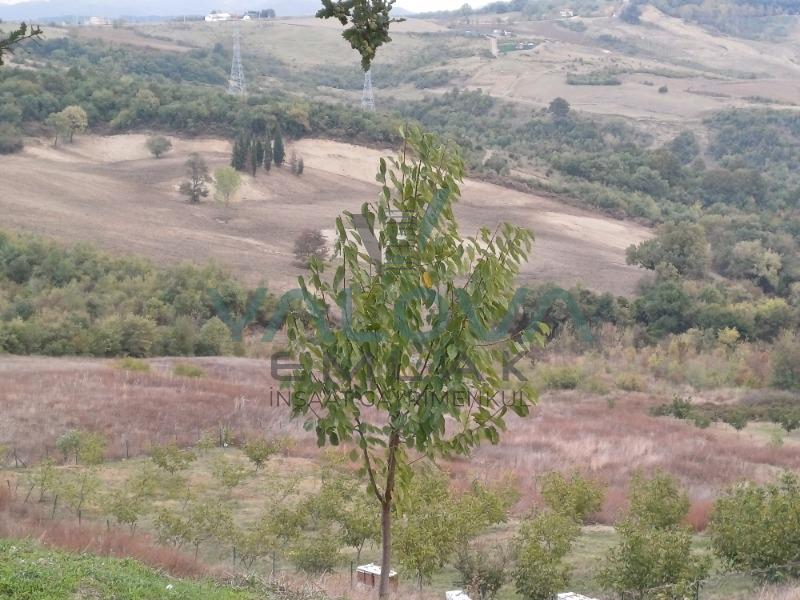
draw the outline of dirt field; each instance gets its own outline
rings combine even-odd
[[[304,228],[330,229],[342,210],[354,210],[375,197],[374,174],[381,152],[345,144],[309,139],[288,147],[304,157],[306,169],[302,177],[293,176],[286,167],[254,178],[247,176],[239,200],[229,211],[211,199],[192,206],[177,192],[188,152],[202,153],[212,170],[229,162],[229,142],[207,139],[187,140],[173,139],[174,150],[161,160],[151,159],[145,147],[145,134],[104,137],[80,136],[73,145],[54,148],[46,141],[31,141],[23,153],[0,160],[0,189],[15,191],[0,194],[2,228],[33,232],[68,242],[89,241],[117,254],[145,255],[161,263],[214,260],[233,269],[253,285],[266,281],[274,291],[292,288],[301,269],[294,263],[293,241]],[[469,180],[464,186],[464,198],[458,210],[464,235],[505,220],[530,227],[537,236],[532,259],[524,268],[520,283],[551,280],[566,286],[580,282],[595,289],[630,295],[645,271],[625,265],[624,248],[649,236],[649,231],[639,226],[598,216],[541,197]]]

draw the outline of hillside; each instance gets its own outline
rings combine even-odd
[[[5,157],[0,163],[0,186],[15,186],[16,194],[0,196],[3,226],[54,237],[66,242],[88,241],[119,254],[137,254],[168,262],[217,260],[253,285],[266,281],[274,292],[292,288],[303,269],[294,264],[293,243],[302,230],[309,228],[332,230],[335,218],[344,210],[358,210],[363,202],[374,200],[378,190],[373,178],[380,158],[392,153],[316,139],[304,139],[288,148],[305,158],[306,170],[302,177],[293,176],[285,167],[254,178],[247,176],[239,201],[228,211],[211,199],[193,207],[176,191],[185,174],[183,165],[189,152],[201,152],[212,170],[229,162],[230,143],[222,140],[173,138],[174,151],[161,160],[151,158],[145,146],[146,135],[76,138],[76,144],[54,148],[47,141],[32,141],[22,154]],[[546,198],[470,180],[464,185],[464,198],[458,210],[465,235],[507,219],[531,227],[537,238],[533,259],[523,268],[522,283],[556,281],[567,287],[579,282],[598,290],[630,294],[645,271],[625,264],[625,248],[650,236],[645,227],[594,215]]]

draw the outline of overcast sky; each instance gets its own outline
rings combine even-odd
[[[396,4],[408,10],[417,12],[426,11],[446,10],[458,8],[464,4],[465,0],[397,0]],[[468,2],[474,7],[478,7],[488,2],[490,0],[481,0],[473,2]],[[14,4],[24,0],[0,0],[0,4]],[[170,4],[167,0],[165,4]]]

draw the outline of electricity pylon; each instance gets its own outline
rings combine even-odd
[[[234,31],[233,54],[232,64],[228,91],[230,94],[240,96],[245,94],[246,90],[245,80],[243,70],[241,56],[240,33],[238,26]]]
[[[375,104],[370,69],[365,72],[364,84],[361,101],[361,110],[375,112]]]

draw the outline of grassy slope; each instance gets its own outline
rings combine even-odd
[[[122,560],[86,555],[80,555],[44,549],[30,542],[0,540],[0,598],[43,600],[113,598],[117,600],[148,600],[158,598],[179,598],[183,600],[250,600],[270,598],[261,593],[222,586],[213,582],[182,581],[170,578],[129,559]]]

